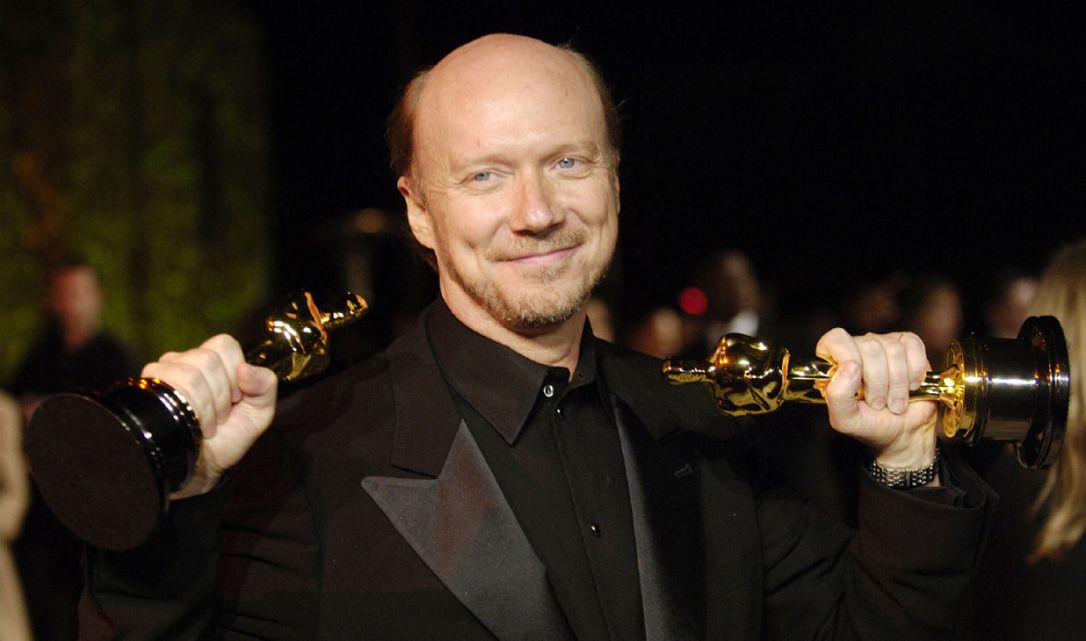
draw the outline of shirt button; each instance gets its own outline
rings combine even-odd
[[[543,386],[542,391],[545,397],[550,398],[554,397],[555,390],[553,385],[548,383]]]
[[[598,524],[592,523],[589,527],[591,533],[596,537],[601,537],[601,530]]]
[[[560,418],[564,418],[564,413],[562,408],[558,407],[555,411],[557,416]]]

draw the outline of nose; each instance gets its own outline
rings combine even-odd
[[[533,234],[543,232],[561,223],[564,218],[561,208],[557,206],[554,196],[554,186],[550,184],[542,173],[537,171],[522,172],[518,177],[510,224],[514,232]]]

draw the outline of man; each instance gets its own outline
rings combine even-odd
[[[98,274],[92,266],[80,260],[70,259],[51,271],[46,301],[49,323],[18,368],[10,390],[19,399],[25,424],[44,396],[55,393],[104,389],[116,379],[133,375],[136,370],[124,346],[102,328],[103,293]],[[83,586],[80,542],[54,516],[41,497],[36,484],[32,484],[30,506],[19,538],[14,541],[12,549],[22,577],[35,638],[41,641],[74,639],[77,631],[77,605]]]
[[[433,255],[442,294],[413,331],[375,358],[277,403],[271,373],[245,364],[236,341],[220,336],[189,352],[166,355],[143,371],[176,387],[200,416],[206,439],[195,479],[175,495],[167,524],[136,552],[96,555],[89,588],[123,638],[194,638],[208,630],[225,638],[324,639],[728,639],[841,637],[938,638],[952,618],[950,607],[963,586],[983,528],[984,496],[969,506],[962,490],[942,488],[902,491],[867,483],[863,528],[854,539],[787,492],[769,489],[747,460],[738,421],[716,416],[703,389],[665,386],[656,361],[597,341],[585,325],[584,303],[613,256],[619,214],[618,150],[611,103],[593,70],[580,56],[528,38],[493,34],[463,46],[411,83],[393,119],[392,155],[414,237]],[[867,443],[885,467],[929,469],[936,458],[932,406],[905,402],[927,367],[921,342],[910,334],[856,339],[836,330],[823,337],[819,351],[840,364],[827,393],[833,424]],[[862,380],[868,401],[853,400]]]
[[[11,392],[18,397],[23,407],[24,420],[28,420],[42,397],[52,393],[103,389],[119,378],[132,375],[134,368],[125,346],[102,328],[102,312],[104,296],[98,274],[92,266],[79,260],[69,260],[55,268],[51,273],[47,295],[49,326],[21,363],[12,382]]]

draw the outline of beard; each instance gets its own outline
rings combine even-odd
[[[611,260],[610,255],[596,266],[571,281],[562,278],[575,267],[567,264],[543,268],[528,275],[531,285],[519,291],[501,287],[494,281],[481,278],[469,279],[462,274],[450,260],[442,261],[450,277],[486,312],[510,329],[525,332],[534,332],[558,325],[569,319],[581,309],[595,288],[606,274]],[[500,261],[531,253],[540,253],[582,245],[588,236],[583,230],[561,229],[542,237],[522,237],[505,246],[487,251],[484,256],[487,260]],[[442,245],[439,249],[441,254],[450,255]]]

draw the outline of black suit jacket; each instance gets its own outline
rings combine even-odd
[[[282,400],[274,426],[216,492],[176,503],[155,537],[136,551],[92,554],[88,589],[121,638],[332,639],[494,640],[569,639],[572,634],[539,562],[458,411],[434,361],[422,323],[378,357]],[[941,638],[953,619],[952,607],[966,583],[984,531],[988,501],[982,485],[975,485],[972,506],[960,507],[868,484],[861,490],[860,531],[854,534],[790,492],[767,482],[743,436],[747,423],[715,415],[705,390],[663,384],[658,361],[601,344],[600,367],[612,395],[630,491],[648,641],[695,639]]]

